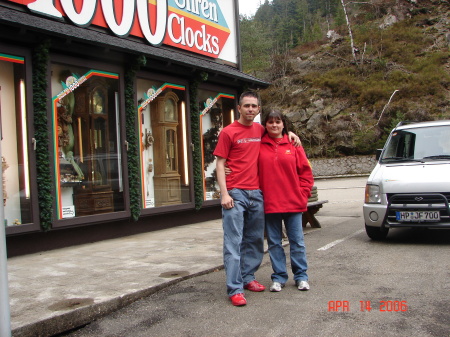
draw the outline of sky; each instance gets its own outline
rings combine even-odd
[[[264,0],[239,0],[239,10],[240,14],[241,14],[249,16],[253,16],[255,13],[257,9]]]

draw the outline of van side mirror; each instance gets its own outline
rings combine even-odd
[[[377,149],[376,152],[376,160],[378,161],[380,159],[382,151],[382,149]]]

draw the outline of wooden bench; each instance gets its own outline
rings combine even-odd
[[[328,200],[319,200],[321,201],[308,202],[307,207],[308,207],[307,211],[303,213],[302,221],[303,228],[304,226],[305,228],[308,223],[314,228],[321,228],[321,226],[315,215],[323,206],[323,204],[328,203]]]

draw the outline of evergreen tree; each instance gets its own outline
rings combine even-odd
[[[328,30],[333,29],[334,25],[335,17],[342,23],[342,10],[340,4],[340,0],[272,0],[271,2],[265,0],[258,9],[253,18],[241,18],[241,32],[243,63],[247,69],[245,70],[254,73],[263,69],[263,65],[267,65],[270,58],[269,54],[276,55],[284,55],[286,51],[301,44],[323,38]],[[263,58],[257,61],[258,56]]]
[[[241,17],[240,23],[242,62],[244,66],[244,71],[258,77],[265,77],[263,72],[269,68],[270,64],[270,56],[273,45],[272,39],[269,33],[269,27],[257,20]]]

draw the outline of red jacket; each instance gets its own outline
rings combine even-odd
[[[307,210],[307,204],[314,181],[311,167],[304,151],[303,147],[295,147],[289,141],[286,134],[278,145],[268,134],[265,134],[261,140],[261,144],[259,158],[259,167],[260,187],[263,193],[265,213],[284,213],[303,212]]]

